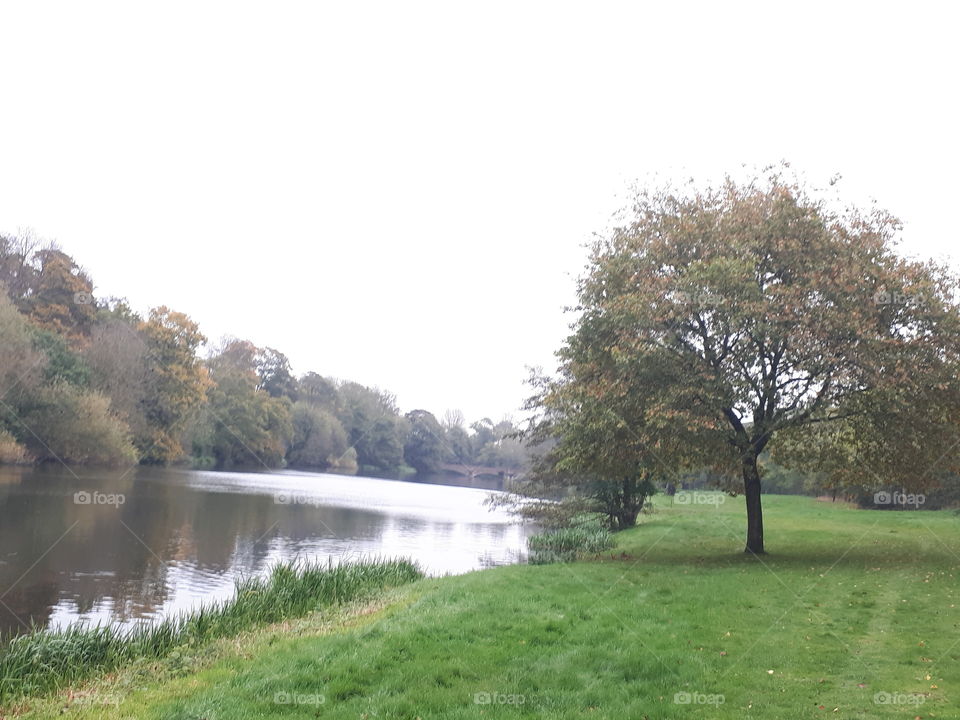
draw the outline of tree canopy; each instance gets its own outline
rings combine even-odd
[[[505,425],[486,422],[464,431],[462,413],[456,428],[441,427],[431,413],[421,409],[402,416],[393,396],[382,390],[309,372],[297,377],[285,353],[238,338],[225,338],[212,351],[197,323],[186,314],[161,305],[142,317],[122,298],[97,298],[91,276],[64,250],[28,235],[0,238],[0,462],[61,461],[72,463],[191,463],[198,466],[268,468],[287,466],[345,473],[363,472],[394,475],[437,472],[445,461],[521,462],[523,454],[502,440]]]
[[[960,415],[960,327],[955,278],[944,266],[902,258],[895,249],[901,225],[882,210],[841,209],[776,170],[743,183],[729,179],[718,187],[640,191],[621,224],[594,244],[587,271],[579,285],[579,315],[560,353],[560,375],[534,403],[544,411],[565,414],[566,429],[576,431],[557,467],[586,467],[613,475],[631,456],[639,466],[673,476],[683,467],[709,467],[738,482],[747,504],[747,552],[764,552],[759,457],[768,447],[782,462],[809,467],[847,485],[892,484],[914,487],[937,482],[938,472],[958,469],[957,440]]]

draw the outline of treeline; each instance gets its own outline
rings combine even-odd
[[[443,422],[424,409],[401,415],[392,394],[353,382],[332,379],[311,371],[295,377],[288,358],[280,351],[230,337],[201,356],[208,340],[189,316],[161,305],[142,317],[123,299],[94,297],[92,277],[59,247],[41,244],[29,236],[0,236],[0,462],[62,461],[69,464],[190,463],[195,466],[224,468],[289,466],[352,473],[426,473],[438,471],[444,463],[480,464],[518,469],[526,462],[525,450],[513,436],[516,429],[508,420],[496,424],[486,418],[467,427],[461,413],[447,413]]]

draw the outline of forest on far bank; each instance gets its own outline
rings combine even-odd
[[[146,316],[136,313],[125,299],[95,297],[93,279],[72,257],[55,245],[42,243],[28,235],[0,236],[0,463],[62,462],[68,464],[190,464],[196,467],[237,468],[295,467],[347,473],[403,474],[436,472],[446,463],[521,469],[528,461],[512,421],[483,419],[468,425],[460,412],[447,412],[441,420],[423,408],[402,415],[392,394],[380,389],[311,372],[296,376],[287,357],[278,350],[231,337],[213,347],[189,315],[164,306],[152,308]]]

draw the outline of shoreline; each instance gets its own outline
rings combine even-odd
[[[54,693],[65,687],[112,671],[143,659],[161,660],[180,647],[198,647],[215,640],[230,638],[250,629],[303,617],[321,608],[334,607],[364,599],[378,593],[425,577],[419,567],[410,561],[373,558],[350,563],[311,563],[295,560],[273,566],[266,576],[254,576],[237,581],[233,596],[226,600],[207,603],[190,612],[176,614],[157,621],[129,627],[114,624],[92,625],[83,622],[52,629],[42,628],[0,639],[0,704],[32,695]]]
[[[369,599],[175,652],[164,660],[142,661],[55,695],[32,699],[17,708],[18,717],[45,720],[67,716],[85,720],[281,720],[288,717],[433,719],[537,716],[562,720],[589,717],[772,719],[839,713],[844,717],[900,718],[905,707],[882,700],[893,696],[923,705],[921,717],[947,716],[960,686],[960,669],[949,628],[960,624],[956,585],[960,562],[948,549],[960,536],[953,512],[877,513],[821,503],[805,497],[767,497],[771,535],[770,552],[761,563],[742,554],[740,501],[717,506],[656,506],[639,527],[617,534],[617,547],[592,559],[569,564],[504,566],[449,577],[420,579]]]

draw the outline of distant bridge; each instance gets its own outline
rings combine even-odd
[[[453,473],[465,476],[472,479],[473,478],[485,476],[490,477],[498,477],[508,480],[513,479],[519,474],[518,470],[514,468],[487,466],[447,463],[439,466],[442,471]]]

